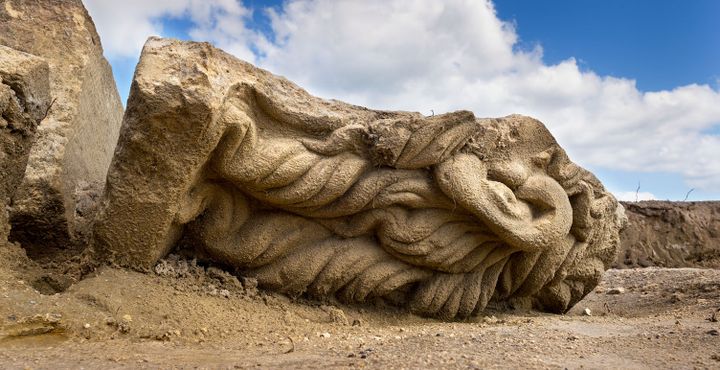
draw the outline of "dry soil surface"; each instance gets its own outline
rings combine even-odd
[[[648,268],[607,271],[602,284],[565,316],[528,311],[492,311],[467,321],[446,323],[423,318],[378,303],[362,307],[342,305],[336,302],[316,302],[258,291],[250,279],[237,279],[220,269],[203,267],[179,258],[166,259],[151,273],[144,274],[110,267],[99,268],[79,282],[63,281],[58,266],[44,270],[15,247],[0,247],[0,367],[9,369],[112,368],[544,368],[720,368],[720,270],[683,268],[677,269]]]

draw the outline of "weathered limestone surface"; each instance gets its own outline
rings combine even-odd
[[[12,237],[22,242],[27,247],[64,247],[75,234],[86,232],[87,225],[75,223],[76,192],[87,193],[89,188],[97,189],[103,184],[116,143],[123,112],[110,67],[102,54],[102,48],[93,23],[80,0],[2,0],[0,4],[0,44],[47,59],[50,70],[50,83],[51,109],[38,128],[37,140],[31,151],[25,177],[15,196],[11,216],[14,227]],[[43,251],[30,248],[30,253]],[[81,221],[88,218],[80,215]]]
[[[5,245],[10,230],[7,210],[12,196],[23,177],[28,157],[35,135],[38,124],[46,112],[49,105],[49,88],[48,65],[43,59],[0,45],[0,246]]]
[[[624,203],[628,218],[628,226],[621,232],[621,246],[613,267],[646,267],[651,266],[674,267],[709,267],[720,268],[720,202],[713,201],[695,202],[645,201]]]
[[[295,295],[334,296],[349,302],[380,298],[394,304],[405,305],[420,314],[448,319],[472,315],[490,303],[533,306],[562,313],[591,291],[614,258],[618,244],[618,232],[625,220],[622,208],[593,175],[572,163],[543,125],[532,118],[516,115],[495,119],[479,119],[466,110],[426,118],[418,113],[379,111],[314,97],[290,82],[235,58],[207,44],[151,38],[144,48],[136,73],[95,230],[96,248],[103,256],[123,265],[147,270],[180,242],[213,261],[235,267],[256,278],[263,287]]]

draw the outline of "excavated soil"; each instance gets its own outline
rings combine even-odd
[[[564,316],[528,311],[488,311],[485,315],[461,322],[443,322],[422,318],[378,303],[366,306],[347,306],[334,302],[309,301],[257,290],[252,279],[238,279],[219,269],[206,267],[172,255],[148,274],[101,266],[73,285],[74,273],[95,268],[81,259],[43,267],[27,258],[19,247],[0,247],[0,365],[9,369],[108,368],[420,368],[720,368],[720,270],[683,268],[677,269],[660,268],[609,270],[598,288]]]
[[[628,225],[621,233],[621,245],[613,267],[618,268],[658,266],[656,267],[699,267],[720,268],[720,201],[686,202],[656,201],[642,201],[640,202],[623,202],[628,220]]]

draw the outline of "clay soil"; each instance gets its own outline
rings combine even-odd
[[[660,268],[609,270],[598,288],[564,316],[528,311],[491,310],[468,321],[446,323],[420,317],[386,306],[382,302],[360,307],[283,296],[257,290],[252,279],[238,279],[220,269],[204,267],[176,256],[163,261],[152,272],[142,273],[101,266],[73,285],[72,277],[83,261],[43,267],[27,258],[19,247],[0,247],[0,367],[12,369],[114,368],[522,368],[720,368],[720,270],[684,268],[674,269]],[[619,294],[607,294],[619,286],[625,290]]]

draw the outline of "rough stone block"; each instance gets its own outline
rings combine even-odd
[[[10,230],[7,210],[10,204],[10,200],[23,177],[31,147],[36,133],[37,125],[47,112],[49,105],[49,86],[48,65],[43,59],[0,45],[0,246],[5,245]]]
[[[122,119],[123,109],[109,65],[103,56],[100,41],[92,21],[80,0],[3,0],[0,6],[0,44],[44,58],[49,63],[51,108],[38,129],[36,142],[31,151],[25,176],[16,193],[11,213],[11,220],[14,227],[11,237],[23,244],[31,255],[44,253],[48,247],[66,248],[75,236],[85,232],[88,226],[80,222],[88,219],[87,215],[76,218],[77,194],[88,194],[88,187],[94,187],[96,192],[100,191],[113,153]]]
[[[206,44],[151,38],[146,44],[138,64],[116,152],[111,165],[95,231],[96,248],[104,257],[133,268],[148,269],[180,242],[208,260],[236,268],[257,280],[260,286],[293,295],[332,296],[351,303],[377,299],[408,307],[420,314],[448,319],[472,315],[492,303],[532,306],[562,313],[592,290],[614,258],[624,217],[621,207],[592,174],[572,163],[545,127],[538,120],[518,115],[480,120],[467,110],[427,117],[418,113],[379,111],[314,97],[290,82],[244,62]]]

